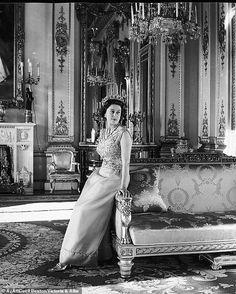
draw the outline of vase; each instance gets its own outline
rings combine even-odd
[[[4,122],[4,120],[5,122],[4,117],[6,113],[6,109],[2,101],[0,101],[0,122]]]

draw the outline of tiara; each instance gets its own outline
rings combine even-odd
[[[122,96],[118,94],[111,94],[113,95],[109,95],[103,98],[102,101],[102,103],[103,107],[108,100],[116,100],[121,102],[125,104],[126,102],[126,96]]]

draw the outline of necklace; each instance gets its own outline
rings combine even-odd
[[[117,126],[111,129],[106,128],[105,130],[104,137],[106,139],[110,137],[117,129],[119,127],[119,123]]]

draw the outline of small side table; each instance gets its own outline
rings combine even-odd
[[[227,253],[203,253],[199,255],[199,260],[207,260],[210,264],[211,268],[214,270],[218,270],[222,268],[222,266],[225,266],[236,265],[236,252],[231,252]]]

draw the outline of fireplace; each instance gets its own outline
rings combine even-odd
[[[24,190],[24,194],[33,194],[33,153],[34,145],[33,141],[34,137],[34,128],[35,124],[31,123],[0,123],[0,194],[7,193],[21,192]]]

